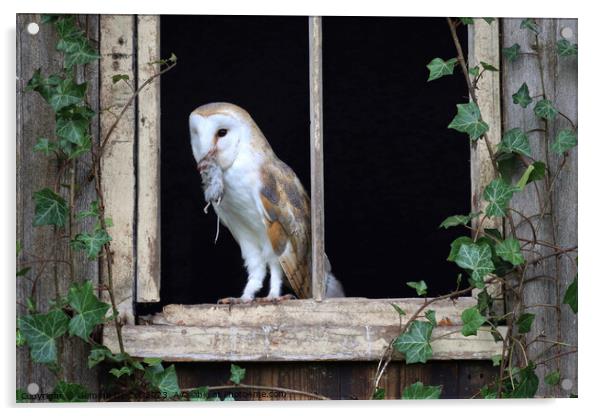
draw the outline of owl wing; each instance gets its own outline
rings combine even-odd
[[[260,198],[264,213],[264,221],[270,241],[274,251],[279,257],[279,261],[292,288],[298,298],[311,298],[311,216],[310,200],[295,173],[283,161],[276,160],[264,163],[261,174],[262,180],[262,187],[260,191]]]

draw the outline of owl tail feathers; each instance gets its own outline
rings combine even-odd
[[[332,273],[328,272],[326,275],[326,284],[325,297],[329,298],[346,297],[341,282],[337,279],[335,277]]]

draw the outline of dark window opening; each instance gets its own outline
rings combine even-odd
[[[334,273],[341,279],[348,296],[378,298],[415,296],[404,282],[425,279],[432,295],[454,288],[458,267],[445,261],[451,241],[463,231],[437,229],[440,222],[448,215],[470,211],[470,160],[468,138],[445,127],[454,116],[455,104],[467,100],[462,77],[454,76],[426,84],[426,65],[435,55],[449,59],[455,54],[444,18],[323,18],[326,245]],[[291,167],[309,192],[310,167],[309,152],[308,26],[306,17],[189,16],[161,16],[161,55],[177,54],[178,66],[161,79],[161,303],[214,303],[219,297],[240,296],[247,279],[238,245],[224,226],[215,245],[216,216],[212,211],[205,215],[201,184],[189,144],[188,115],[196,106],[215,101],[230,101],[248,110],[280,158]],[[462,28],[461,39],[466,46],[466,32]],[[267,293],[268,278],[261,293]]]

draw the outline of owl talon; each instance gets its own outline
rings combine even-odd
[[[256,297],[255,302],[259,304],[276,304],[282,302],[282,301],[291,300],[297,299],[295,295],[291,294],[287,294],[282,296],[274,297],[270,297],[270,296],[262,298],[257,298]]]
[[[216,302],[219,304],[227,305],[246,304],[250,303],[254,300],[250,299],[247,299],[231,297],[227,297],[225,298],[220,299]]]

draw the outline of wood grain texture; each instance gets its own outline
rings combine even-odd
[[[176,361],[365,361],[380,359],[388,343],[399,334],[400,326],[399,316],[389,303],[394,302],[410,315],[425,301],[421,299],[389,300],[373,300],[353,298],[336,299],[287,301],[280,304],[260,306],[250,305],[237,305],[230,308],[225,305],[168,305],[162,314],[144,319],[149,325],[127,326],[123,328],[124,342],[128,351],[134,356],[147,357],[159,356]],[[473,359],[488,359],[501,352],[501,343],[495,343],[489,332],[480,332],[475,337],[465,337],[460,334],[462,311],[476,303],[470,297],[456,300],[455,306],[452,302],[442,302],[432,308],[440,319],[448,317],[452,325],[437,327],[433,333],[433,359],[440,360]],[[110,333],[105,335],[104,344],[113,349],[117,348],[114,336]]]
[[[549,151],[549,144],[559,130],[570,126],[568,121],[559,116],[547,125],[534,115],[533,108],[538,98],[526,109],[514,104],[511,97],[525,81],[532,97],[542,94],[544,85],[546,95],[562,113],[577,122],[577,56],[561,58],[556,55],[555,45],[564,28],[571,28],[572,36],[567,40],[577,44],[577,19],[536,19],[540,29],[540,43],[543,54],[543,85],[540,75],[537,58],[533,55],[523,55],[514,62],[503,61],[503,115],[504,129],[519,127],[525,131],[546,128],[550,131],[547,145],[542,132],[534,132],[529,134],[533,157],[546,163],[552,173],[556,172],[563,156],[558,156]],[[542,220],[538,217],[533,219],[534,226],[541,227],[537,237],[541,241],[556,241],[560,247],[577,246],[577,148],[571,150],[561,176],[555,184],[550,209],[555,220],[553,225],[548,215]],[[530,305],[555,304],[558,297],[562,298],[568,286],[577,273],[575,254],[561,256],[558,262],[552,257],[528,270],[527,278],[540,275],[560,276],[559,282],[539,279],[525,286],[525,303]],[[577,316],[565,305],[561,305],[560,320],[553,308],[545,307],[533,307],[527,311],[537,315],[526,341],[545,333],[545,339],[552,341],[559,338],[562,342],[577,346]],[[572,354],[550,361],[536,370],[541,381],[548,372],[560,369],[561,379],[569,379],[573,387],[567,390],[542,384],[538,394],[548,396],[564,397],[571,393],[577,393],[577,354]],[[535,39],[532,32],[520,29],[521,19],[503,19],[502,44],[505,48],[518,42],[522,51],[530,51]],[[509,206],[529,216],[540,213],[542,209],[538,204],[536,185],[531,184],[513,198]],[[542,354],[541,359],[549,358],[572,348],[568,347],[555,347],[550,349],[551,344],[547,342],[534,342],[529,347],[529,353],[534,356]],[[514,219],[519,237],[532,238],[530,227],[515,214]],[[528,261],[537,256],[549,254],[550,249],[541,245],[535,245],[536,252],[526,256]],[[543,193],[543,181],[536,184]]]
[[[106,146],[101,163],[101,180],[105,203],[106,216],[112,219],[114,225],[109,231],[112,237],[111,246],[113,253],[113,262],[112,266],[115,296],[121,319],[130,324],[134,324],[133,304],[135,264],[134,247],[134,233],[135,178],[134,163],[135,119],[135,107],[130,107],[119,122]],[[135,80],[134,63],[134,17],[130,15],[102,15],[100,20],[102,37],[102,41],[100,45],[101,63],[100,90],[100,104],[103,111],[100,117],[101,136],[103,140],[118,114],[131,96],[133,92],[125,82],[112,83],[112,75],[123,74],[128,75],[130,80]],[[103,278],[106,283],[106,270],[103,269]]]
[[[322,87],[322,22],[321,17],[310,16],[309,21],[309,71],[310,117],[311,125],[310,129],[311,169],[311,195],[312,251],[312,297],[319,302],[323,299],[325,290],[325,257],[324,204],[323,133],[323,110]]]
[[[136,285],[136,301],[141,302],[158,302],[160,298],[161,257],[160,252],[160,101],[160,78],[147,86],[138,97],[137,126],[138,130],[137,141],[137,189],[136,252],[137,262]],[[154,74],[157,66],[148,64],[160,60],[160,21],[159,16],[153,15],[137,16],[137,78],[139,86]]]
[[[243,362],[238,364],[247,370],[244,383],[295,389],[325,396],[332,399],[349,400],[368,400],[372,395],[372,381],[376,374],[376,363],[368,362],[323,362],[319,363],[297,362],[290,363],[278,362],[268,364],[264,363]],[[392,362],[382,381],[386,399],[400,399],[403,389],[419,380],[425,384],[442,386],[442,398],[469,398],[476,394],[481,386],[494,379],[497,368],[487,361],[474,362],[468,361],[432,361],[422,365],[407,365],[401,362]],[[175,363],[181,388],[192,388],[200,386],[213,386],[227,384],[230,364],[226,363]],[[272,392],[268,390],[257,391],[235,390],[220,393],[221,397],[232,393],[236,400],[314,400],[300,394]]]
[[[54,188],[58,165],[53,159],[33,150],[38,137],[53,138],[55,126],[54,115],[50,107],[37,93],[24,91],[26,84],[38,67],[44,76],[62,71],[63,56],[56,51],[57,35],[52,25],[41,24],[39,15],[19,14],[17,18],[16,27],[17,53],[16,83],[17,101],[16,173],[17,177],[17,239],[24,249],[18,260],[19,266],[43,258],[69,260],[69,250],[66,244],[57,244],[58,235],[64,231],[53,231],[53,226],[33,227],[34,209],[33,193],[45,187]],[[34,301],[40,311],[47,312],[51,298],[55,298],[57,291],[64,295],[71,281],[69,269],[66,263],[37,262],[26,265],[32,267],[28,275],[33,278],[39,276]],[[97,370],[88,370],[85,364],[89,348],[79,339],[65,339],[60,344],[60,358],[67,381],[82,383],[91,391],[98,391]],[[17,349],[16,374],[16,387],[25,389],[29,383],[37,383],[42,393],[51,393],[57,378],[43,366],[31,363],[28,348],[22,347]],[[90,203],[96,199],[93,182],[86,181],[87,169],[91,160],[89,155],[82,157],[76,166],[74,174],[79,187],[75,204],[75,212],[89,208]],[[76,75],[79,82],[88,82],[87,103],[94,111],[99,112],[98,88],[99,84],[99,62],[94,62],[78,69]],[[94,285],[98,285],[98,263],[87,259],[83,253],[75,253],[74,281],[90,280]],[[94,44],[99,41],[99,15],[78,16],[78,23]],[[22,306],[31,292],[31,282],[22,278],[17,280],[17,317],[27,312]],[[75,223],[72,233],[88,231],[94,226],[94,220],[89,218]],[[98,144],[99,134],[98,117],[92,120],[90,132],[94,141]],[[28,34],[26,27],[31,22],[39,23],[40,31],[35,35]],[[63,176],[63,182],[69,183],[72,172],[68,169]],[[61,189],[62,196],[67,197],[67,189]]]

